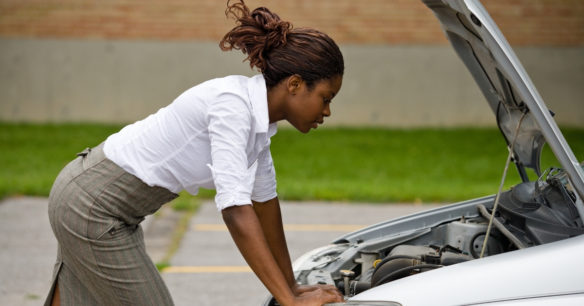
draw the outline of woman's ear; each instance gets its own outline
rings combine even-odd
[[[304,81],[303,80],[301,76],[297,74],[295,74],[288,77],[286,85],[287,85],[287,89],[290,94],[295,95],[301,86]]]

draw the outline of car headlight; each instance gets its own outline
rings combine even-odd
[[[293,265],[293,269],[295,272],[300,271],[317,269],[325,266],[336,259],[338,255],[345,251],[349,246],[348,244],[331,244],[315,249],[304,254],[294,261]]]

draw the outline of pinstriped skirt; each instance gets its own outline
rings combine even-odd
[[[172,305],[173,303],[168,290],[154,264],[146,253],[142,231],[140,224],[144,217],[155,212],[164,204],[178,196],[164,188],[149,186],[133,175],[124,170],[105,157],[102,144],[95,148],[83,151],[60,172],[52,188],[49,198],[49,218],[52,229],[58,241],[58,251],[53,278],[53,286],[44,305],[50,305],[56,283],[59,286],[61,305]]]

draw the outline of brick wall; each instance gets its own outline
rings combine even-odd
[[[229,28],[233,26],[233,21],[224,18],[225,0],[26,0],[0,0],[0,37],[60,38],[155,40],[169,40],[188,41],[195,40],[218,41]],[[395,44],[446,44],[445,39],[434,16],[419,0],[297,0],[293,1],[271,0],[248,0],[248,4],[251,8],[261,5],[269,7],[284,19],[292,21],[296,27],[305,26],[314,27],[328,33],[340,43]],[[483,0],[484,4],[511,44],[525,46],[584,46],[584,0]]]

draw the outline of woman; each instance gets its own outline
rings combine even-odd
[[[145,251],[140,223],[146,215],[153,213],[183,190],[196,195],[200,187],[216,189],[216,204],[236,244],[252,270],[281,305],[320,305],[324,303],[342,301],[342,295],[332,286],[298,286],[295,281],[285,240],[276,188],[275,173],[270,152],[270,137],[276,133],[276,121],[286,120],[303,134],[323,123],[324,117],[330,116],[330,103],[341,87],[344,65],[342,55],[334,41],[325,34],[313,29],[296,29],[266,8],[260,7],[251,12],[241,0],[227,6],[226,15],[236,17],[237,26],[227,33],[219,44],[222,50],[238,49],[246,54],[252,68],[257,68],[262,74],[253,77],[233,76],[207,81],[186,91],[169,105],[143,120],[127,126],[95,148],[86,150],[62,170],[52,188],[49,200],[49,219],[59,244],[53,287],[44,305],[172,305],[172,300],[162,279]]]

